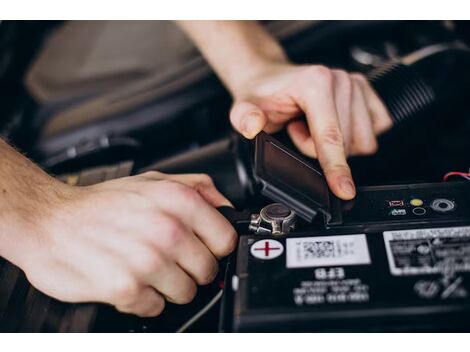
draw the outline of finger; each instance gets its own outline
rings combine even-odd
[[[340,70],[332,70],[335,77],[334,81],[335,103],[337,113],[340,127],[342,132],[345,151],[346,155],[348,155],[352,138],[351,110],[352,90],[352,80],[350,76],[346,71]]]
[[[216,257],[223,257],[229,254],[235,248],[237,237],[235,230],[228,220],[224,217],[212,206],[195,190],[191,187],[182,183],[169,180],[175,175],[168,175],[153,171],[139,175],[142,179],[151,180],[159,180],[162,182],[169,182],[163,187],[156,188],[156,196],[159,200],[155,205],[162,211],[171,215],[180,220],[191,229],[202,241]]]
[[[285,124],[283,123],[272,123],[271,121],[267,121],[269,122],[264,126],[263,131],[270,134],[273,133],[279,132],[283,128]]]
[[[264,125],[263,130],[268,133],[272,133],[277,132],[282,129],[287,121],[291,120],[295,116],[299,115],[299,108],[290,106],[289,103],[283,101],[279,99],[274,100],[276,101],[261,99],[257,99],[260,101],[252,101],[248,103],[254,106],[262,111],[267,120],[266,124]]]
[[[334,92],[333,88],[334,80],[333,74],[326,68],[322,67],[315,67],[311,69],[312,77],[304,82],[304,86],[296,98],[302,109],[306,112],[309,128],[314,141],[319,160],[329,185],[333,193],[339,197],[346,200],[351,199],[355,196],[355,189],[350,170],[346,160],[342,133],[339,125],[334,98]]]
[[[373,128],[376,135],[380,134],[390,129],[393,125],[393,121],[387,109],[384,104],[365,77],[360,74],[353,74],[352,76],[353,80],[357,82],[361,87],[364,94],[367,106],[372,116]]]
[[[233,106],[230,113],[230,120],[234,128],[239,132],[246,138],[251,139],[255,137],[259,132],[263,130],[267,123],[268,119],[264,112],[260,108],[254,104],[247,102],[236,102]]]
[[[213,183],[212,179],[208,178],[209,179],[202,179],[194,185],[192,186],[203,198],[205,200],[214,207],[217,208],[224,206],[234,207],[232,203],[224,196],[218,191]]]
[[[200,285],[205,285],[211,282],[216,277],[218,270],[218,264],[216,259],[210,251],[190,229],[182,225],[178,233],[175,233],[171,236],[162,236],[158,242],[158,247],[164,250],[165,256],[177,263],[194,281]],[[169,217],[166,221],[169,225],[177,220]],[[160,222],[164,222],[166,219],[160,218]],[[173,226],[171,231],[176,231]]]
[[[126,305],[116,306],[116,309],[121,312],[131,314],[135,314],[141,317],[152,317],[157,316],[164,310],[165,304],[165,300],[162,295],[150,287],[145,287],[134,301]]]
[[[186,185],[194,189],[211,205],[216,208],[223,206],[229,206],[233,207],[233,204],[221,193],[216,188],[211,177],[206,174],[167,174],[155,171],[144,173],[140,175],[154,180],[169,180]]]
[[[353,99],[352,103],[353,115],[353,139],[352,143],[353,148],[352,153],[356,155],[367,155],[375,153],[378,147],[372,124],[372,119],[366,104],[363,92],[359,84],[356,81],[353,86]]]
[[[212,282],[215,278],[218,272],[218,262],[212,253],[195,237],[199,244],[194,243],[186,252],[180,251],[175,255],[177,262],[181,268],[191,276],[195,280],[198,285],[206,285]]]
[[[126,244],[135,255],[125,259],[130,267],[134,282],[152,287],[169,301],[178,304],[185,304],[190,302],[196,294],[197,289],[194,280],[177,264],[173,258],[166,253],[168,248],[177,248],[183,244],[188,237],[194,237],[193,232],[188,232],[184,226],[178,226],[174,217],[160,213],[156,218],[156,223],[158,223],[158,232],[150,230],[146,242],[139,245]],[[119,288],[118,292],[124,292],[126,298],[119,298],[123,295],[118,296],[121,307],[123,299],[128,306],[128,297],[137,297],[141,293],[135,294],[136,290],[140,291],[140,288],[136,289],[134,285],[129,286],[125,281],[124,289]],[[136,300],[132,298],[131,303]]]
[[[150,270],[143,279],[152,287],[163,295],[170,302],[178,304],[186,304],[191,302],[195,296],[197,291],[196,283],[193,280],[185,271],[174,262],[168,259],[164,265],[160,264],[158,273]]]
[[[304,121],[300,120],[296,120],[291,122],[287,126],[287,132],[295,146],[300,150],[303,154],[313,158],[317,158],[317,155],[314,143],[307,125]]]
[[[164,212],[168,213],[178,219],[195,233],[216,257],[222,257],[230,254],[235,247],[237,236],[235,230],[228,220],[224,217],[212,206],[208,203],[193,189],[185,185],[169,181],[165,188],[165,192],[167,192],[164,196],[160,193],[159,201],[156,205]]]

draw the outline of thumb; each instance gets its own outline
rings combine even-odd
[[[234,128],[246,138],[250,139],[254,138],[257,134],[263,130],[268,121],[266,114],[257,106],[249,102],[237,102],[234,104],[230,113],[230,120]]]

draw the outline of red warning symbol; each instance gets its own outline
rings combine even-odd
[[[250,251],[253,256],[260,259],[273,259],[278,257],[282,254],[284,250],[284,246],[278,241],[270,239],[264,239],[266,240],[261,240],[254,243],[251,247]]]

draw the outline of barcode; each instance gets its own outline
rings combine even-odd
[[[329,258],[335,256],[335,246],[334,242],[330,241],[313,241],[309,242],[303,242],[303,249],[304,259],[323,258]]]
[[[286,264],[288,268],[317,267],[322,266],[355,265],[359,265],[370,264],[370,260],[366,238],[364,234],[353,234],[351,235],[339,235],[310,237],[288,238],[286,241],[287,248],[286,252],[287,256],[287,262]]]

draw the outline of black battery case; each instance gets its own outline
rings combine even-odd
[[[332,195],[321,172],[307,161],[266,134],[260,134],[256,141],[256,175],[263,186],[261,192],[275,202],[282,202],[296,212],[302,220],[296,230],[284,236],[256,235],[246,230],[241,231],[236,255],[230,261],[226,277],[226,289],[222,308],[221,331],[260,332],[282,331],[304,332],[321,331],[469,331],[470,325],[470,182],[432,183],[366,187],[359,188],[354,201],[342,202]],[[322,215],[323,221],[312,222],[318,214]]]

